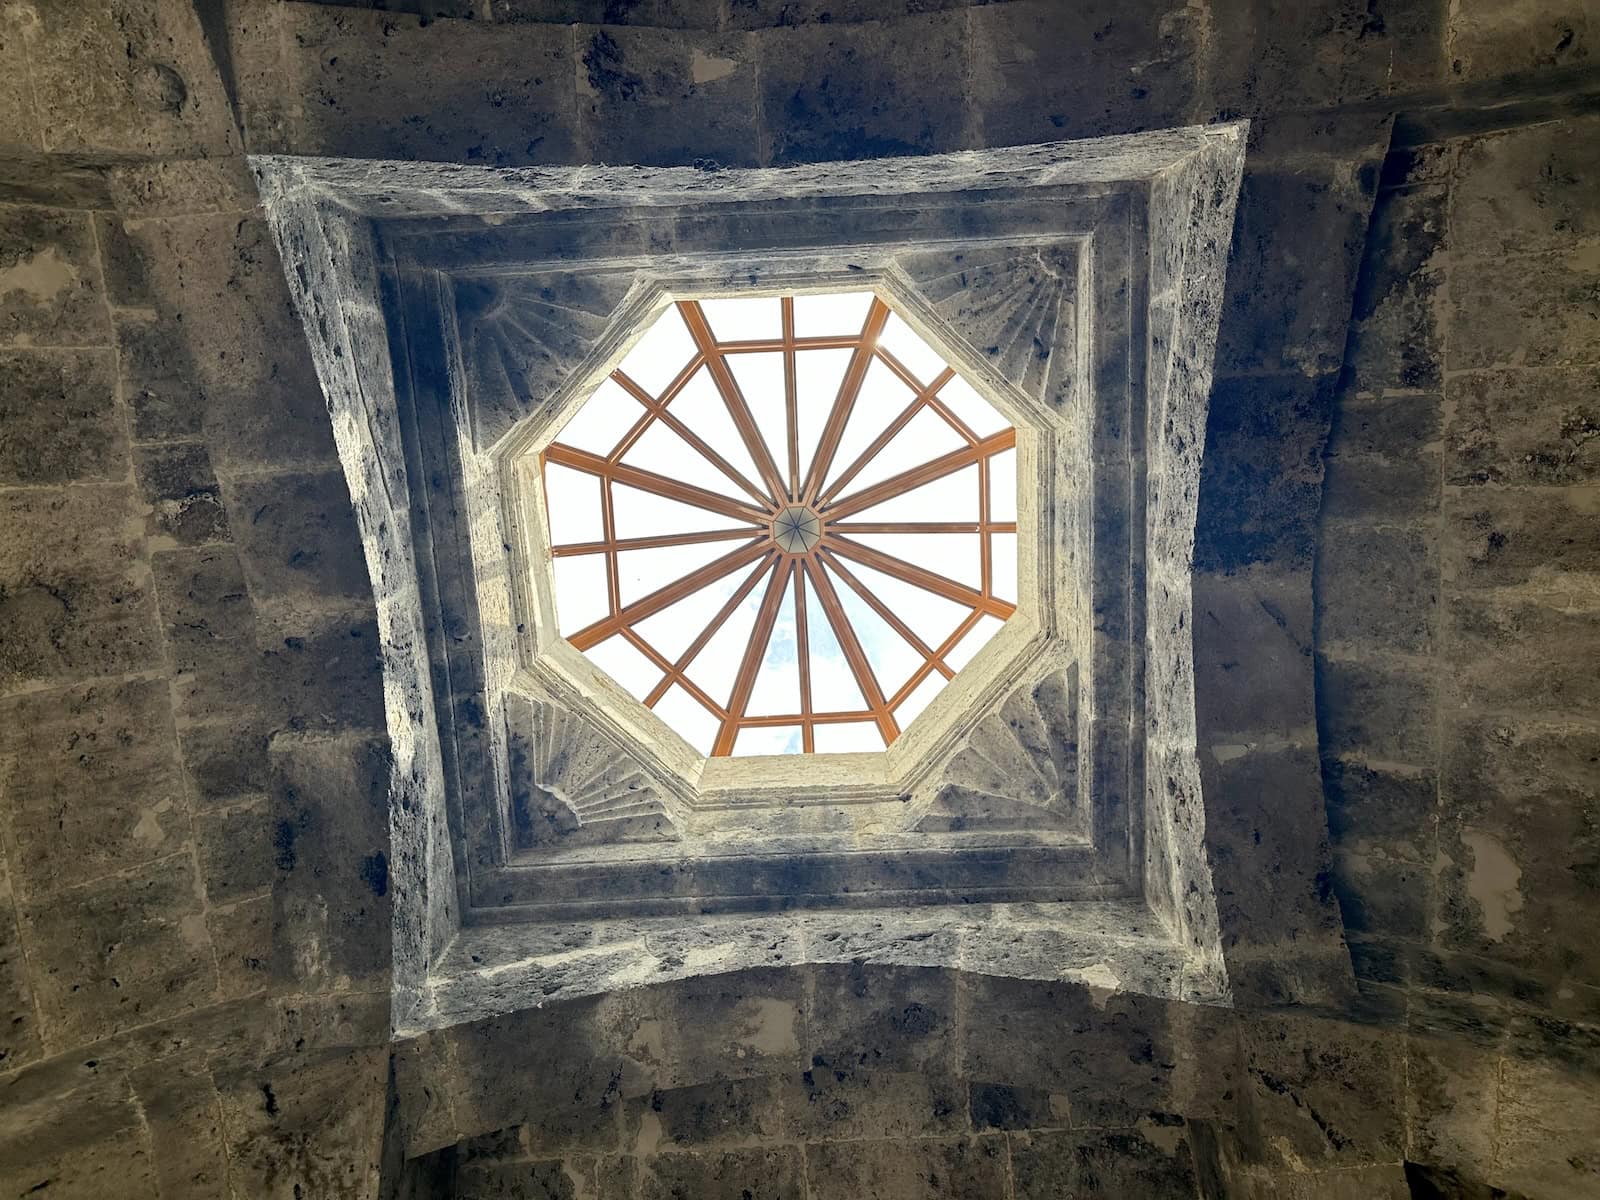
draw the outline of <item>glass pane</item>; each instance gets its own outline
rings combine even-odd
[[[1012,449],[991,456],[989,469],[990,477],[990,520],[1000,522],[1017,520],[1016,450]]]
[[[781,300],[776,297],[734,297],[700,301],[700,306],[717,342],[757,341],[761,340],[774,341],[782,337]]]
[[[975,626],[945,657],[945,662],[953,670],[958,671],[965,667],[983,646],[999,631],[1003,624],[998,618],[988,615],[981,617]]]
[[[609,455],[626,434],[647,410],[609,376],[563,427],[555,440],[563,444],[601,456]]]
[[[671,428],[658,420],[653,420],[621,460],[625,464],[701,488],[748,502],[751,497],[730,476],[695,449]]]
[[[645,655],[620,635],[616,635],[585,651],[589,658],[636,699],[642,700],[661,679],[663,672]]]
[[[601,482],[599,477],[576,471],[556,463],[548,463],[543,471],[551,544],[555,546],[596,542],[603,539],[603,519],[601,511]]]
[[[992,593],[998,598],[1015,604],[1017,600],[1017,534],[991,534],[991,556]]]
[[[770,569],[689,665],[686,672],[690,679],[721,704],[727,704],[731,698],[733,684],[747,651],[756,620],[770,577]]]
[[[853,355],[850,349],[828,349],[822,350],[798,351],[795,356],[799,452],[803,473],[814,458],[823,429],[834,404]]]
[[[732,752],[734,756],[777,755],[798,754],[803,752],[802,731],[799,725],[792,726],[746,727],[739,731]]]
[[[929,673],[894,711],[897,722],[903,732],[925,709],[944,688],[948,681],[936,670]]]
[[[831,482],[846,470],[908,405],[914,397],[914,393],[875,357],[864,377],[854,406],[830,466],[827,482]]]
[[[841,293],[798,295],[794,298],[795,335],[799,338],[858,334],[863,330],[873,297],[871,292]]]
[[[878,452],[848,484],[841,498],[864,490],[893,477],[960,449],[967,445],[942,417],[925,406]],[[975,482],[971,493],[976,497]]]
[[[726,360],[743,396],[751,410],[773,461],[778,467],[780,476],[787,477],[787,406],[782,352],[764,352],[729,356]]]
[[[849,562],[846,569],[933,650],[937,649],[971,613],[971,608],[859,563]]]
[[[851,523],[914,522],[971,522],[975,528],[979,518],[978,465],[974,464],[841,519],[841,525],[847,526]]]
[[[976,534],[934,534],[914,533],[866,534],[851,535],[853,540],[913,565],[938,574],[976,590],[981,586],[980,545]]]
[[[675,683],[652,709],[666,724],[677,732],[699,753],[709,755],[713,749],[721,721],[680,686]]]
[[[810,659],[810,684],[813,711],[818,713],[857,712],[866,710],[866,702],[827,616],[812,587],[807,587],[806,594],[807,630]]]
[[[636,624],[633,629],[658,652],[674,664],[709,624],[748,576],[748,569],[730,574],[692,593],[688,596]]]
[[[617,556],[621,604],[628,605],[686,576],[722,556],[738,550],[742,543],[735,541],[670,546],[620,552]]]
[[[1009,421],[984,399],[961,376],[956,376],[946,383],[937,395],[959,420],[979,437],[987,437],[1009,427]]]
[[[553,564],[558,629],[561,635],[567,636],[600,620],[610,614],[606,577],[606,556],[602,554],[554,558]]]
[[[619,483],[611,485],[614,522],[618,538],[623,539],[740,528],[743,523],[736,518]],[[749,525],[752,536],[758,532],[758,527]]]
[[[932,382],[946,367],[942,356],[932,348],[896,314],[890,313],[878,343],[926,386]]]
[[[657,397],[688,364],[696,353],[696,347],[676,307],[671,305],[618,365],[620,370],[652,396]]]
[[[702,366],[670,404],[669,410],[687,427],[754,485],[760,487],[761,477],[722,397],[706,369]]]
[[[846,722],[840,723],[817,724],[813,729],[813,742],[816,753],[827,753],[877,752],[884,750],[885,744],[877,725],[872,722]]]
[[[924,659],[896,631],[835,573],[829,570],[828,574],[838,593],[846,616],[865,654],[885,699],[892,697]]]
[[[801,711],[800,679],[797,655],[797,637],[794,587],[791,579],[775,623],[745,711],[750,716],[760,716],[796,714]]]

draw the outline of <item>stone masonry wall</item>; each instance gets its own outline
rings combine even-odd
[[[0,1188],[55,1197],[374,1197],[387,1160],[392,1187],[441,1194],[606,1195],[599,1167],[626,1159],[637,1195],[873,1195],[1160,1194],[1147,1171],[1189,1195],[1336,1195],[1599,1195],[1595,899],[1594,478],[1597,315],[1592,117],[1549,123],[1587,103],[1600,18],[1584,0],[1246,0],[929,7],[921,4],[605,3],[560,26],[536,0],[427,2],[428,16],[267,0],[10,0],[0,13],[0,995]],[[1208,834],[1224,936],[1234,940],[1239,1011],[1157,1007],[1081,987],[910,973],[865,983],[846,966],[725,978],[719,998],[674,986],[527,1013],[389,1050],[389,754],[372,595],[326,412],[241,155],[246,149],[507,163],[608,161],[779,164],[1071,137],[1243,115],[1256,122],[1225,307],[1195,555],[1200,739],[1225,810]],[[398,1164],[429,1085],[451,1105],[408,1177]],[[1322,885],[1316,906],[1277,914],[1272,883],[1287,871]],[[864,1076],[863,1054],[897,1078],[886,1099]],[[1249,710],[1205,712],[1206,696],[1248,696]],[[1394,114],[1408,150],[1384,157]]]

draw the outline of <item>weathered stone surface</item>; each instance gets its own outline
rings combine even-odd
[[[130,489],[113,484],[57,489],[0,490],[0,525],[7,533],[0,545],[0,686],[10,687],[22,682],[66,681],[97,675],[119,674],[156,666],[160,658],[148,569],[139,557],[143,520]]]
[[[214,905],[228,904],[240,899],[265,893],[272,883],[272,845],[268,803],[264,797],[236,805],[222,807],[197,815],[194,820],[196,851],[209,902]]]
[[[1583,609],[1575,611],[1515,600],[1495,601],[1462,595],[1446,602],[1445,633],[1457,664],[1455,683],[1462,700],[1488,708],[1568,713],[1591,718],[1600,712],[1600,677],[1588,669],[1600,647],[1600,615]]]
[[[61,346],[105,346],[111,339],[91,221],[87,214],[37,208],[0,205],[0,342],[16,345]]]
[[[1530,595],[1566,596],[1600,576],[1600,520],[1600,487],[1545,488],[1513,489],[1486,488],[1450,489],[1444,501],[1444,577],[1452,587],[1469,591],[1494,588],[1517,588]]]
[[[1377,527],[1361,522],[1326,522],[1322,525],[1317,567],[1323,582],[1317,597],[1318,637],[1323,644],[1397,650],[1409,654],[1426,654],[1432,648],[1436,625],[1440,570],[1431,530],[1425,528]]]
[[[1557,121],[1462,142],[1452,197],[1451,226],[1458,250],[1476,255],[1502,255],[1561,249],[1575,239],[1591,239],[1600,234],[1600,150],[1600,119]]]
[[[229,508],[241,514],[232,524],[250,590],[258,599],[290,601],[331,598],[363,599],[372,593],[345,477],[341,471],[279,475],[252,475],[227,482],[223,487]]]
[[[658,165],[759,166],[762,161],[754,43],[750,37],[587,26],[577,28],[577,103],[582,141],[593,161]]]
[[[127,1196],[130,1200],[159,1200],[150,1147],[137,1106],[123,1077],[109,1072],[82,1080],[56,1094],[12,1082],[0,1126],[0,1186],[15,1195],[48,1193],[86,1200],[105,1195]]]
[[[35,973],[36,992],[48,1044],[73,1047],[133,1026],[175,1016],[212,1000],[217,983],[217,970],[199,896],[192,858],[180,851],[124,874],[110,875],[22,906],[22,932]]]
[[[130,1073],[129,1080],[149,1133],[152,1164],[161,1196],[179,1195],[202,1200],[229,1200],[228,1161],[222,1135],[220,1098],[206,1063],[179,1057],[152,1063]]]
[[[696,1196],[711,1200],[742,1200],[746,1196],[768,1200],[800,1200],[807,1196],[805,1167],[798,1148],[787,1146],[772,1149],[730,1150],[662,1154],[638,1164],[638,1200],[674,1200],[678,1197]]]
[[[149,537],[189,545],[224,540],[228,534],[228,522],[209,457],[203,445],[192,442],[139,447],[134,454],[136,476],[143,496],[151,510],[146,526]]]
[[[9,875],[4,864],[0,861],[0,1069],[15,1070],[42,1056],[43,1050],[37,1013],[34,1004],[29,966],[19,936],[16,901]]]
[[[1236,574],[1197,573],[1194,579],[1195,686],[1197,695],[1199,737],[1220,756],[1229,752],[1220,748],[1262,737],[1281,738],[1293,736],[1311,726],[1316,718],[1308,668],[1312,649],[1312,616],[1306,578],[1265,566]]]
[[[1371,759],[1415,764],[1430,761],[1436,752],[1437,732],[1436,706],[1438,681],[1416,667],[1395,660],[1371,661],[1323,656],[1317,659],[1318,727],[1323,753],[1363,755]]]
[[[1593,53],[1592,7],[1580,0],[1538,0],[1517,4],[1500,4],[1490,0],[1466,0],[1451,9],[1449,36],[1451,76],[1463,79],[1487,79],[1508,72],[1581,64]]]
[[[950,70],[964,58],[965,20],[953,14],[929,14],[894,23],[873,23],[836,31],[825,26],[768,30],[756,35],[760,67],[760,85],[772,163],[779,165],[938,152],[962,147],[965,137],[962,88]]]
[[[1011,1168],[1017,1200],[1042,1200],[1062,1196],[1093,1195],[1120,1195],[1148,1197],[1152,1200],[1193,1196],[1196,1192],[1196,1178],[1182,1127],[1156,1125],[1142,1132],[1035,1133],[1017,1139],[1011,1150]]]
[[[1592,368],[1467,372],[1456,375],[1450,383],[1451,410],[1445,433],[1449,461],[1445,480],[1452,484],[1573,484],[1600,479],[1600,373]]]
[[[182,331],[174,322],[122,318],[117,325],[118,363],[122,393],[129,412],[132,435],[135,440],[156,441],[198,437],[202,432],[207,398],[194,374],[194,367],[184,344]]]
[[[1513,271],[1499,259],[1469,259],[1452,265],[1445,351],[1452,370],[1513,366],[1550,367],[1600,363],[1600,300],[1593,285],[1598,253],[1591,248],[1575,246],[1519,258]]]
[[[167,683],[159,677],[100,683],[57,692],[36,692],[0,701],[0,791],[10,803],[3,823],[16,854],[13,882],[25,896],[41,898],[60,889],[169,856],[183,847],[188,835],[187,805],[177,755]]]
[[[125,478],[127,469],[125,424],[116,402],[116,381],[112,355],[102,351],[20,351],[0,354],[0,485],[30,485]]]

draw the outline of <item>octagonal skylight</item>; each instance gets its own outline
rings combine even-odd
[[[903,731],[1001,626],[1017,605],[1016,431],[877,295],[864,291],[681,301],[666,308],[542,454],[559,633],[701,753],[711,756],[881,751]]]

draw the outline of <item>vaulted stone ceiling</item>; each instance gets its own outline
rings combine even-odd
[[[10,1193],[86,1197],[504,1195],[581,1197],[1600,1196],[1600,957],[1588,929],[1600,909],[1600,721],[1596,491],[1600,470],[1600,119],[1592,115],[1600,12],[1577,0],[1217,0],[1154,4],[459,0],[368,7],[251,0],[18,0],[0,7],[0,982],[0,1180]],[[244,154],[419,159],[497,168],[596,163],[760,167],[1012,145],[1235,119],[1251,120],[1199,485],[1192,586],[1193,689],[1206,848],[1232,1008],[1137,997],[1060,943],[1061,981],[961,970],[960,942],[1036,953],[1044,934],[1021,907],[924,930],[859,928],[792,955],[805,922],[743,928],[747,967],[668,982],[629,977],[599,997],[509,992],[505,1015],[395,1040],[394,945],[453,953],[454,898],[431,896],[424,929],[394,928],[395,892],[449,850],[447,831],[405,818],[423,785],[418,748],[392,736],[382,669],[406,626],[378,608],[320,382]],[[551,957],[629,942],[666,964],[707,954],[706,925],[561,931]],[[528,947],[489,930],[469,952],[512,981]]]

